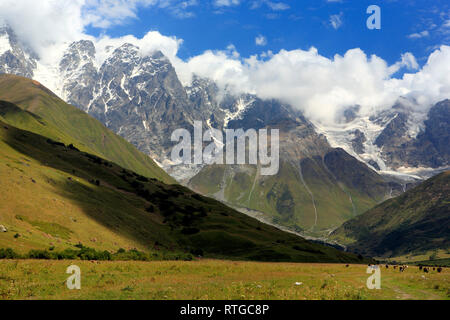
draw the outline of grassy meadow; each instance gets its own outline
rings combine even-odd
[[[369,276],[366,272],[367,265],[321,264],[268,263],[203,260],[188,262],[176,261],[148,262],[104,262],[72,261],[0,260],[0,299],[57,299],[97,299],[182,300],[186,299],[203,300],[302,300],[306,299],[321,300],[390,300],[429,299],[448,300],[450,296],[450,269],[445,269],[441,274],[434,271],[426,274],[417,267],[409,267],[403,274],[391,267],[388,269],[382,268],[381,282],[382,290],[370,290],[366,288],[366,281]],[[69,275],[65,273],[67,267],[74,264],[81,268],[81,290],[67,290],[65,282]]]

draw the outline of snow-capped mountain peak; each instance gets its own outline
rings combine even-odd
[[[36,55],[29,50],[26,50],[19,42],[17,37],[12,29],[6,25],[0,26],[0,73],[9,73],[31,78],[33,77],[35,68],[36,70]]]

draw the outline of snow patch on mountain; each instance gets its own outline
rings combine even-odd
[[[233,120],[241,119],[241,118],[247,109],[255,102],[255,98],[248,98],[240,97],[237,101],[234,106],[234,110],[233,111],[227,110],[225,110],[226,115],[224,121],[224,128],[226,128],[227,127],[229,122]]]
[[[12,49],[10,43],[9,37],[6,33],[2,35],[0,35],[0,55],[2,55],[6,52]]]
[[[375,145],[375,140],[382,132],[389,121],[382,125],[370,121],[369,117],[363,117],[348,123],[329,125],[325,125],[318,122],[313,122],[317,132],[324,135],[333,148],[341,148],[359,160],[366,163],[375,170],[374,166],[375,162],[381,170],[387,170],[388,168],[381,156],[381,148]],[[356,131],[363,132],[366,142],[362,142],[365,152],[358,154],[355,150],[353,146]]]
[[[417,167],[406,167],[394,168],[390,167],[383,155],[383,146],[377,145],[377,140],[389,125],[395,121],[401,115],[406,116],[407,120],[404,128],[405,132],[403,137],[401,137],[402,141],[407,142],[416,139],[419,134],[424,131],[424,123],[427,118],[427,114],[423,112],[419,112],[417,108],[413,109],[402,100],[403,104],[399,104],[395,106],[390,110],[371,116],[357,116],[351,121],[332,124],[325,124],[318,122],[313,122],[317,132],[324,135],[333,148],[341,148],[360,161],[364,162],[371,168],[381,174],[395,177],[405,181],[411,181],[425,179],[430,177],[444,168],[430,168],[421,166]]]

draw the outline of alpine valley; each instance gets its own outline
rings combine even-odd
[[[12,29],[5,25],[0,30],[0,73],[11,74],[22,77],[0,76],[0,99],[15,104],[5,106],[9,111],[2,121],[17,128],[8,139],[19,140],[22,129],[60,141],[62,131],[68,136],[62,142],[75,144],[81,151],[96,155],[141,175],[158,179],[166,183],[178,182],[194,191],[217,200],[243,213],[280,229],[319,241],[339,241],[336,235],[330,240],[329,235],[344,223],[357,217],[385,201],[401,195],[429,178],[449,169],[450,149],[450,100],[439,101],[425,113],[417,112],[418,102],[400,97],[395,105],[386,111],[375,112],[372,116],[362,116],[358,105],[349,107],[332,126],[307,119],[301,111],[282,101],[262,98],[250,93],[235,94],[230,90],[221,88],[212,80],[197,76],[188,84],[182,84],[171,61],[160,50],[144,56],[134,44],[125,43],[109,48],[106,56],[99,57],[95,43],[87,39],[68,44],[61,56],[50,65],[42,62],[38,56],[20,42]],[[181,128],[193,130],[194,121],[202,121],[205,129],[257,129],[267,128],[280,130],[280,170],[276,176],[263,176],[259,165],[174,165],[169,158],[174,144],[171,140],[172,131]],[[37,102],[45,93],[46,99],[41,105],[70,104],[101,122],[106,128],[99,131],[105,140],[121,149],[126,148],[130,155],[108,152],[109,148],[72,128],[68,122],[64,129],[55,114],[46,114]],[[41,89],[32,98],[24,99],[23,86],[36,86]],[[141,152],[151,157],[163,170],[154,166],[153,161],[145,161],[136,150],[127,145],[126,140]],[[23,120],[17,120],[17,113],[33,123],[33,127],[23,125]],[[36,83],[31,84],[20,77],[32,78]],[[32,136],[40,143],[45,144],[39,136]],[[446,245],[449,241],[440,241],[437,246]],[[370,254],[379,252],[374,245]],[[210,206],[219,206],[219,202],[210,202]],[[66,105],[67,109],[76,114],[75,110]],[[444,212],[450,210],[446,201]],[[239,215],[234,209],[232,215]]]

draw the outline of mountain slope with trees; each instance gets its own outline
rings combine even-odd
[[[428,180],[398,197],[387,201],[368,211],[362,215],[345,223],[332,234],[332,238],[344,244],[348,245],[348,249],[359,253],[379,257],[393,257],[408,254],[422,253],[432,250],[442,249],[448,250],[450,246],[450,170]]]

